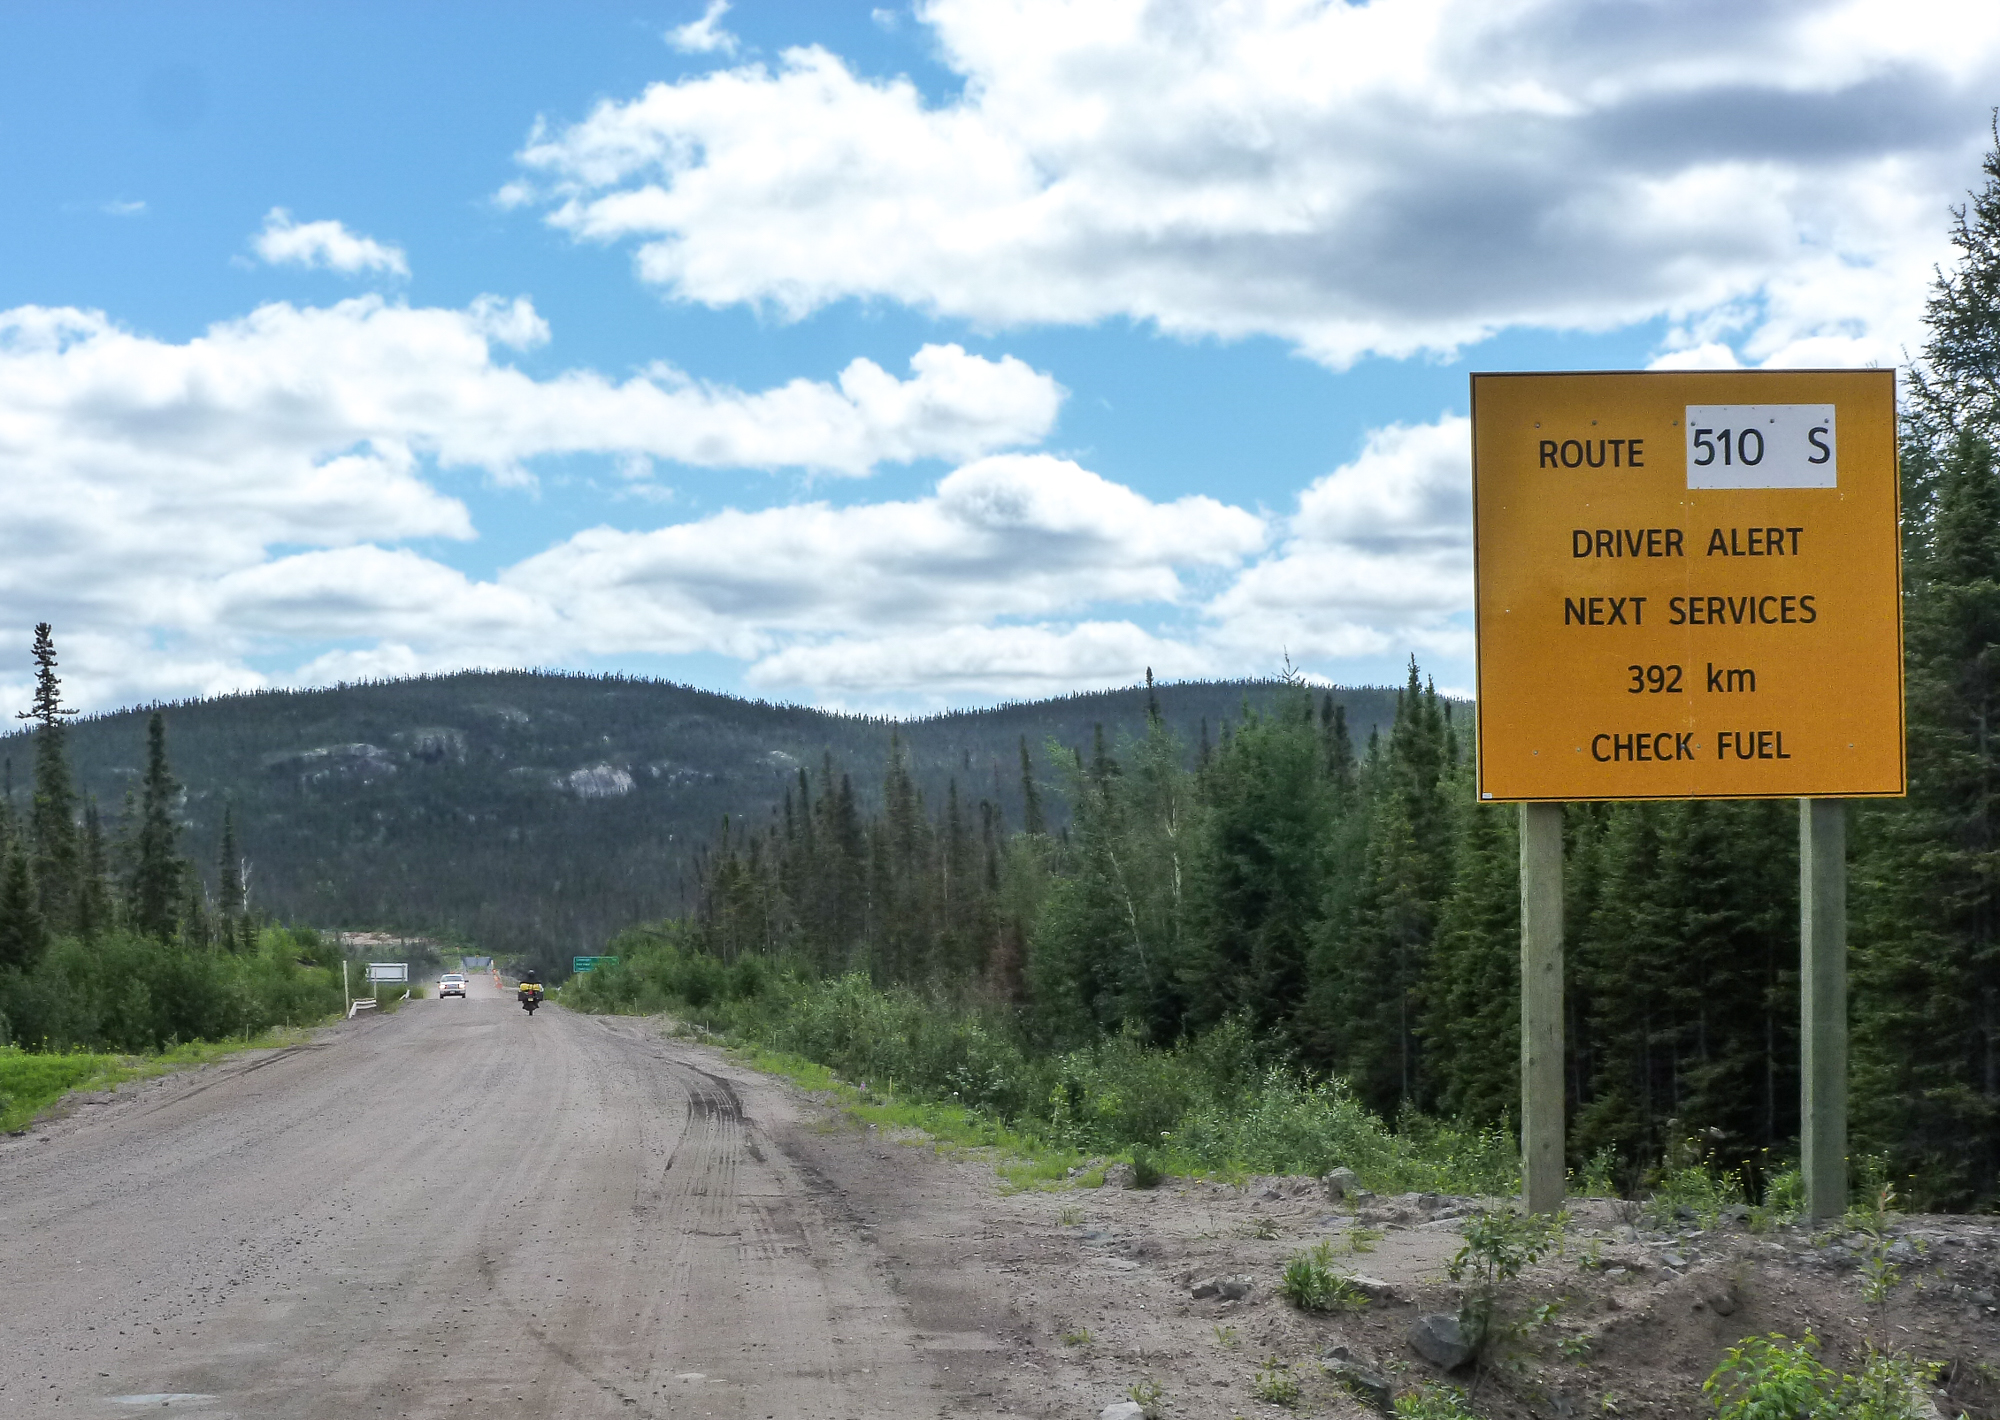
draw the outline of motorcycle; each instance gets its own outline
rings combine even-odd
[[[521,1006],[531,1016],[541,1002],[543,987],[538,983],[521,983],[518,990],[518,999]]]

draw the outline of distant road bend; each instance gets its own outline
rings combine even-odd
[[[812,1125],[789,1089],[630,1022],[545,1010],[531,1020],[487,980],[475,976],[469,1001],[426,1001],[329,1031],[313,1043],[128,1090],[0,1147],[0,1410],[12,1420],[167,1412],[213,1420],[283,1417],[853,1417],[857,1420],[1002,1413],[992,1386],[1005,1361],[1003,1289],[950,1233],[978,1226],[976,1198],[921,1237],[896,1215],[920,1210],[907,1149]]]

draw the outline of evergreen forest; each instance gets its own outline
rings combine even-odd
[[[1340,1119],[1350,1149],[1370,1118],[1470,1162],[1458,1175],[1503,1185],[1518,1078],[1518,820],[1473,794],[1474,708],[1436,693],[1413,658],[1398,690],[1335,690],[1289,673],[1271,682],[1155,686],[901,722],[758,704],[654,682],[511,672],[236,697],[76,720],[62,707],[53,632],[40,627],[31,727],[9,740],[0,823],[0,1026],[20,1043],[143,1048],[323,1013],[330,976],[309,924],[455,933],[467,944],[553,965],[582,950],[622,958],[572,985],[569,1003],[604,1009],[677,1009],[868,1078],[891,1080],[1085,1146],[1309,1168],[1342,1159],[1286,1121]],[[1859,1157],[1921,1207],[2000,1205],[2000,588],[2000,151],[1953,226],[1958,259],[1936,277],[1922,358],[1901,384],[1909,795],[1849,805],[1853,1140]],[[1798,1133],[1798,806],[1792,801],[1571,804],[1566,811],[1567,1079],[1572,1167],[1591,1184],[1637,1190],[1690,1145],[1758,1190],[1783,1172]]]
[[[1344,696],[1289,679],[1276,697],[1191,747],[1151,701],[1141,730],[1019,746],[1018,819],[954,784],[928,798],[893,750],[874,814],[863,814],[838,763],[801,769],[773,823],[727,825],[698,861],[692,914],[617,942],[620,966],[582,986],[582,999],[607,1008],[688,1007],[860,1075],[887,1068],[913,1084],[1047,1128],[1096,1109],[1104,1147],[1186,1142],[1191,1120],[1260,1108],[1231,1039],[1294,1084],[1326,1080],[1377,1117],[1503,1131],[1518,1098],[1519,909],[1516,811],[1475,799],[1469,714],[1434,693],[1413,660],[1389,724],[1356,742]],[[1952,230],[1959,261],[1934,284],[1922,363],[1904,381],[1901,455],[1910,794],[1849,805],[1852,1128],[1862,1176],[1893,1175],[1920,1206],[1987,1209],[2000,1203],[2000,771],[1992,727],[2000,710],[2000,150]],[[1569,805],[1565,813],[1566,1069],[1571,1165],[1584,1177],[1640,1188],[1670,1158],[1702,1157],[1757,1189],[1783,1173],[1798,1138],[1798,806],[1793,800]],[[1102,1070],[1103,1056],[1138,1050],[1198,1066],[1180,1101],[1137,1109],[1144,1070]],[[843,1011],[936,1041],[884,1062],[880,1031],[826,1025]]]
[[[186,855],[176,810],[183,794],[169,760],[164,716],[154,712],[147,720],[143,775],[108,829],[94,800],[80,799],[72,777],[67,743],[72,712],[63,707],[53,631],[45,622],[35,629],[36,688],[32,708],[22,716],[35,722],[32,795],[19,813],[10,793],[0,800],[0,1049],[159,1051],[190,1042],[254,1036],[274,1026],[308,1024],[338,1011],[345,1000],[338,960],[324,953],[316,932],[287,930],[251,911],[233,816],[225,809],[214,859],[214,889]]]
[[[232,818],[255,908],[287,921],[462,940],[559,970],[625,924],[686,910],[694,855],[725,815],[735,824],[768,822],[799,764],[818,765],[829,751],[853,770],[861,810],[873,809],[893,734],[915,783],[936,803],[954,781],[1019,823],[1017,741],[1085,740],[1095,723],[1135,729],[1144,723],[1144,692],[1125,689],[901,721],[755,702],[652,680],[511,671],[475,672],[325,688],[251,693],[66,719],[63,738],[79,806],[95,801],[110,833],[142,791],[149,719],[163,716],[180,785],[172,809],[211,897],[223,889],[212,865],[226,815]],[[1162,687],[1165,714],[1188,735],[1272,697],[1275,683],[1235,681]],[[0,738],[0,796],[26,815],[39,727]],[[1352,711],[1367,726],[1393,715],[1393,691],[1350,691]]]

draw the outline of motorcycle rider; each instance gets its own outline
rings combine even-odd
[[[530,966],[520,974],[518,986],[518,1001],[532,1016],[535,1006],[539,1004],[544,990],[538,970]]]

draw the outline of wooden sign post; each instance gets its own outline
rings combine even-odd
[[[1846,1210],[1847,1041],[1845,810],[1839,799],[1802,799],[1800,804],[1801,992],[1802,1030],[1801,1166],[1807,1215],[1816,1218],[1836,1218]]]
[[[1894,375],[1893,371],[1481,374],[1472,377],[1478,693],[1478,792],[1483,801],[1521,803],[1524,1201],[1536,1212],[1559,1208],[1563,1194],[1561,803],[1572,801],[1799,797],[1801,801],[1802,1165],[1812,1215],[1829,1217],[1845,1208],[1846,1041],[1844,799],[1906,792]]]
[[[1563,877],[1563,812],[1560,804],[1524,803],[1520,808],[1521,914],[1521,1042],[1523,1197],[1530,1212],[1553,1212],[1560,1208],[1565,1192]]]

